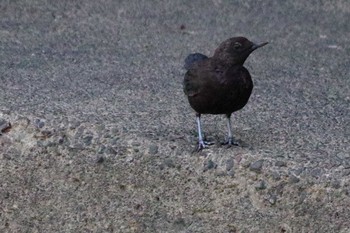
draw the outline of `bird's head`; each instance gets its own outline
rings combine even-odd
[[[264,46],[269,43],[267,42],[259,44],[256,44],[248,40],[247,38],[243,37],[233,37],[221,43],[219,47],[216,49],[213,57],[222,60],[231,64],[234,64],[243,65],[243,64],[250,54],[252,52],[258,48]]]

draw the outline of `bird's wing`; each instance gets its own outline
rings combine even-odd
[[[188,96],[194,96],[198,94],[200,89],[199,75],[197,73],[195,69],[191,69],[186,72],[183,83],[183,87],[184,93]]]
[[[193,96],[197,95],[208,88],[215,89],[217,83],[221,80],[224,73],[223,67],[219,67],[209,59],[211,58],[196,62],[186,73],[184,78],[183,85],[184,91],[187,96]]]

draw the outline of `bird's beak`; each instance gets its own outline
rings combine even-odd
[[[253,44],[250,50],[251,50],[251,52],[255,50],[268,44],[268,42],[263,42],[265,43],[257,44]]]

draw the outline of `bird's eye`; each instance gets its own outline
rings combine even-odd
[[[235,49],[238,49],[242,47],[242,44],[238,42],[235,42],[233,46]]]

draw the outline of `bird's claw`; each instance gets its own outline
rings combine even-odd
[[[201,150],[206,148],[210,145],[212,145],[215,143],[208,141],[199,141],[198,145],[197,152],[201,151]]]
[[[239,146],[239,144],[236,140],[235,141],[233,137],[229,137],[227,141],[223,142],[222,145],[235,146]]]
[[[198,147],[196,151],[197,152],[199,152],[203,149],[207,147],[204,143],[205,142],[199,142]]]

